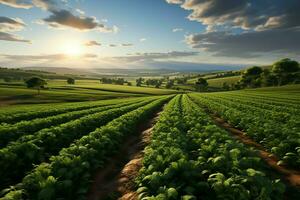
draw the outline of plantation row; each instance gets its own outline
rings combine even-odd
[[[145,150],[145,155],[143,159],[143,166],[136,181],[137,186],[140,199],[225,199],[282,199],[285,187],[279,180],[275,180],[267,176],[268,169],[263,162],[257,155],[255,151],[249,149],[229,136],[227,132],[213,124],[211,118],[197,105],[190,100],[186,94],[182,98],[178,96],[172,100],[165,108],[153,130],[151,143]]]
[[[37,118],[47,117],[69,112],[76,111],[93,108],[105,105],[111,105],[126,101],[130,101],[133,99],[141,99],[142,101],[142,98],[129,98],[127,99],[121,99],[123,100],[117,99],[110,100],[94,101],[89,102],[71,103],[55,104],[37,105],[17,106],[15,108],[9,109],[2,109],[0,113],[0,124],[3,123],[11,124],[24,120],[29,120]]]
[[[10,142],[15,140],[24,135],[26,135],[34,133],[42,129],[53,126],[65,123],[72,120],[96,113],[110,109],[115,108],[117,108],[124,105],[128,105],[137,100],[133,100],[135,101],[129,101],[124,103],[120,103],[116,105],[115,104],[111,105],[111,104],[99,106],[92,108],[60,114],[53,116],[42,118],[37,118],[32,120],[26,121],[25,120],[14,124],[6,124],[0,125],[0,147],[4,147],[5,146]]]
[[[14,180],[19,180],[24,176],[26,172],[33,168],[33,164],[38,164],[48,159],[52,155],[57,154],[60,149],[69,145],[72,141],[81,137],[112,120],[115,118],[120,116],[141,106],[143,106],[154,100],[150,99],[141,102],[133,103],[127,106],[126,104],[117,106],[102,107],[102,110],[94,114],[88,115],[61,125],[42,130],[31,135],[25,135],[9,145],[5,148],[0,149],[0,164],[3,170],[0,173],[0,177],[4,186],[14,183]],[[12,172],[8,173],[9,169]]]
[[[299,168],[300,164],[300,109],[296,106],[288,106],[284,107],[284,100],[282,101],[282,105],[278,105],[278,101],[270,99],[261,101],[261,99],[254,100],[255,96],[236,96],[233,92],[231,96],[224,93],[218,94],[189,94],[190,97],[198,104],[208,109],[212,112],[215,113],[233,125],[245,131],[247,135],[262,145],[277,156],[278,156],[280,160],[278,164],[287,164],[292,167]]]
[[[1,150],[1,163],[5,168],[5,173],[1,173],[1,179],[6,181],[6,185],[7,189],[3,190],[5,196],[2,199],[84,199],[88,190],[91,179],[91,175],[94,170],[105,166],[106,161],[116,152],[124,139],[129,134],[134,134],[139,124],[146,120],[166,102],[170,99],[170,96],[162,97],[149,98],[143,101],[138,101],[129,105],[124,105],[119,108],[112,108],[109,110],[97,113],[48,129],[44,129],[32,135],[22,137],[15,142],[11,143],[5,148]],[[21,180],[19,178],[32,168],[32,163],[39,164]],[[22,182],[11,189],[7,185],[17,181]],[[100,126],[108,122],[106,126]]]

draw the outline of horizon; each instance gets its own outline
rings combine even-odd
[[[111,1],[35,0],[0,0],[0,65],[4,67],[64,67],[77,69],[84,68],[113,68],[136,69],[155,68],[181,70],[196,69],[207,65],[208,70],[214,66],[219,66],[221,70],[228,70],[230,66],[241,67],[253,65],[266,65],[285,57],[298,60],[300,51],[299,24],[297,9],[300,5],[296,0],[264,2],[259,2],[247,0],[238,2],[229,1],[226,6],[216,0],[208,2],[195,0],[168,0],[142,1],[138,0],[126,1],[119,0]]]

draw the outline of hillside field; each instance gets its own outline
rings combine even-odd
[[[157,89],[127,86],[101,85],[92,81],[80,81],[71,86],[59,80],[48,83],[50,90],[43,90],[37,102],[42,100],[43,104],[21,105],[7,105],[0,108],[0,174],[1,200],[42,199],[112,199],[133,197],[143,199],[227,199],[296,199],[300,194],[299,170],[300,162],[299,122],[300,118],[300,85],[293,85],[225,92],[176,94],[173,90]],[[1,95],[8,97],[13,94],[34,96],[35,90],[24,89],[20,84],[5,87],[1,85]],[[64,103],[69,98],[76,98],[82,102]],[[62,102],[52,103],[44,103],[51,98],[58,99]],[[104,97],[108,100],[96,100]],[[94,101],[87,101],[90,97]]]
[[[100,84],[99,80],[76,80],[76,83],[73,85],[67,84],[66,80],[56,79],[58,80],[48,80],[47,83],[46,89],[41,90],[41,94],[37,96],[37,90],[33,89],[26,88],[24,82],[7,82],[0,81],[0,105],[15,104],[22,104],[58,102],[71,102],[82,101],[97,100],[117,98],[132,97],[155,95],[162,95],[176,93],[178,92],[174,90],[130,86],[120,85],[104,84]]]

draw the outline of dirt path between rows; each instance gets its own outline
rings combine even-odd
[[[118,155],[111,158],[108,164],[104,169],[100,169],[95,173],[93,182],[87,196],[87,200],[113,199],[132,200],[138,199],[134,189],[134,180],[142,166],[143,151],[146,145],[150,142],[151,132],[155,123],[158,120],[161,110],[154,114],[152,119],[140,125],[138,128],[137,134],[127,137],[119,151]]]
[[[246,133],[242,131],[235,128],[231,125],[221,118],[213,114],[211,114],[212,119],[214,120],[215,124],[222,128],[226,129],[229,132],[236,138],[245,144],[256,148],[258,152],[260,157],[275,171],[282,175],[283,178],[292,186],[296,187],[300,189],[300,171],[295,170],[293,169],[289,169],[289,168],[285,166],[277,165],[277,163],[279,159],[275,156],[267,151],[262,145],[254,141],[246,135]]]

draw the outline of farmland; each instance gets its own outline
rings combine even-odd
[[[139,97],[122,97],[111,99],[69,103],[52,103],[4,106],[0,111],[0,135],[1,195],[3,200],[18,199],[86,199],[97,199],[100,194],[91,192],[91,187],[100,189],[111,180],[118,179],[118,172],[113,172],[107,176],[112,178],[102,180],[99,186],[95,178],[97,172],[101,174],[108,170],[111,162],[118,162],[118,171],[133,159],[129,157],[124,160],[114,156],[122,153],[125,157],[129,152],[128,147],[124,146],[133,135],[143,134],[144,124],[158,114],[157,121],[150,126],[151,139],[145,144],[145,149],[135,152],[139,157],[135,175],[129,179],[129,187],[124,190],[112,189],[108,192],[102,192],[100,196],[111,199],[128,195],[139,199],[196,199],[200,197],[206,199],[295,199],[299,194],[299,180],[300,152],[299,133],[300,89],[298,84],[285,86],[212,93],[189,93],[185,94],[167,93],[163,95],[154,92],[159,89],[144,90],[153,93]],[[237,137],[234,133],[217,123],[216,119],[221,119],[243,133],[243,137]],[[75,87],[90,88],[98,88],[91,83],[83,83]],[[262,149],[276,164],[272,166],[267,158],[261,154]],[[118,91],[116,86],[106,85],[102,89]],[[120,89],[121,93],[132,93],[125,86]],[[65,87],[58,81],[52,83],[54,87]],[[251,141],[251,144],[245,142],[244,137]],[[141,94],[142,88],[135,94]]]
[[[171,94],[177,91],[166,89],[161,89],[142,87],[120,85],[104,84],[100,84],[99,80],[77,80],[75,85],[67,84],[66,80],[58,79],[54,79],[47,81],[47,88],[42,91],[40,95],[37,95],[37,91],[34,89],[26,88],[24,82],[10,82],[8,83],[0,81],[0,105],[15,104],[23,104],[46,103],[73,102],[83,101],[98,100],[110,99],[114,98],[135,97],[143,96]]]

